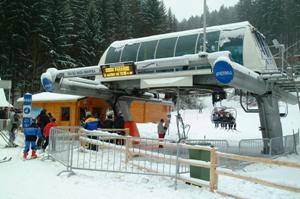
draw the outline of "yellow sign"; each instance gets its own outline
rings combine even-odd
[[[134,75],[135,73],[135,66],[132,64],[123,64],[125,65],[116,66],[112,67],[108,65],[105,65],[101,66],[102,74],[103,77],[110,77],[127,76]]]

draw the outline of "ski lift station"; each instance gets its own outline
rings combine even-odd
[[[294,68],[277,67],[276,63],[267,44],[263,35],[248,22],[209,27],[203,33],[203,29],[198,29],[113,42],[103,54],[97,66],[60,70],[49,68],[41,77],[41,81],[45,90],[51,92],[96,97],[106,100],[117,113],[122,112],[126,121],[132,121],[132,116],[130,110],[131,102],[136,101],[162,102],[168,99],[176,99],[180,95],[187,95],[191,93],[212,93],[213,103],[226,98],[225,88],[235,88],[241,97],[255,97],[259,108],[254,110],[244,106],[241,99],[241,104],[246,112],[259,112],[261,129],[263,138],[273,138],[282,136],[282,130],[278,101],[290,104],[299,104],[299,98],[298,89],[300,85],[299,76],[299,71]],[[272,147],[275,153],[282,150],[282,141],[278,140],[276,147]],[[160,93],[164,93],[164,99],[159,99]]]

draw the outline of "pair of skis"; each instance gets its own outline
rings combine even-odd
[[[0,159],[0,163],[8,162],[8,161],[12,160],[12,157],[7,158],[9,157],[7,157],[3,157],[5,158]]]

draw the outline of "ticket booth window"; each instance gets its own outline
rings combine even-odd
[[[61,119],[62,117],[61,121],[69,121],[70,119],[70,107],[62,107],[61,110]]]

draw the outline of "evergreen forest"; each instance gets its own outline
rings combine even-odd
[[[193,16],[179,22],[174,14],[160,0],[0,0],[0,75],[2,79],[12,80],[13,84],[12,93],[12,100],[28,92],[34,93],[42,91],[40,80],[40,76],[47,68],[54,67],[58,69],[97,65],[103,52],[113,41],[196,28],[201,28],[203,24],[203,17],[200,12],[198,16]],[[209,26],[244,21],[248,21],[267,37],[270,45],[273,38],[287,46],[291,46],[300,41],[300,0],[240,0],[235,6],[231,7],[222,6],[219,10],[208,11],[207,18],[207,25]],[[203,2],[199,0],[199,7]]]

